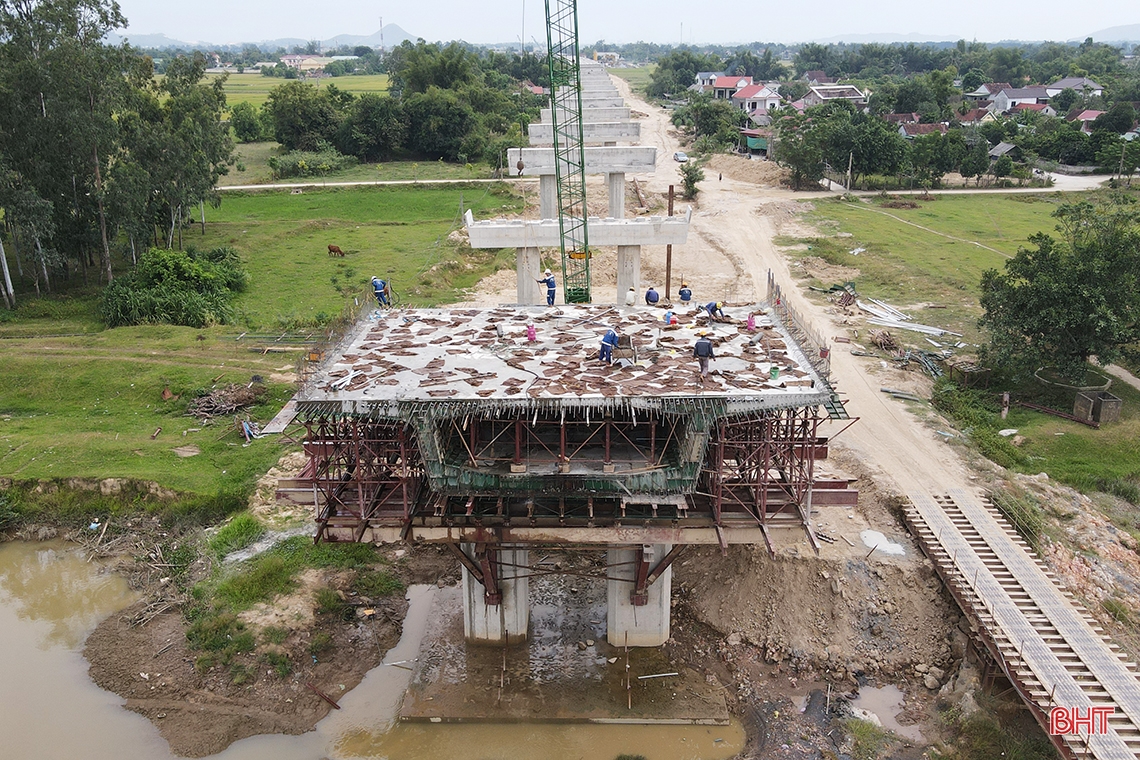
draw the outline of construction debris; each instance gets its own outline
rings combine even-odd
[[[243,385],[230,384],[191,401],[187,408],[187,414],[204,419],[217,416],[228,415],[253,404],[266,392],[265,386],[259,384]]]
[[[883,350],[890,351],[896,350],[898,346],[893,336],[888,331],[872,330],[869,333],[870,341]]]
[[[910,316],[884,302],[869,298],[870,304],[860,300],[855,301],[861,310],[873,316],[868,320],[868,324],[892,328],[909,330],[935,336],[948,335],[963,337],[959,334],[941,328],[912,322]]]

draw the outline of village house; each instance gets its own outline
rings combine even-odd
[[[901,136],[909,140],[919,136],[934,134],[946,135],[948,131],[947,125],[942,123],[932,124],[906,123],[899,125],[898,131]]]
[[[731,76],[723,75],[716,78],[712,89],[714,98],[720,100],[730,100],[737,91],[753,83],[751,76]]]
[[[991,110],[1000,113],[1005,113],[1010,111],[1019,104],[1032,104],[1047,103],[1049,98],[1046,88],[1042,86],[1035,86],[1023,88],[1013,88],[1002,90],[994,96]]]
[[[1104,111],[1090,109],[1072,113],[1066,117],[1066,121],[1080,123],[1080,131],[1087,134],[1091,134],[1094,122],[1098,116],[1103,115]]]
[[[835,100],[846,100],[855,105],[858,109],[862,109],[867,103],[867,96],[858,88],[853,85],[821,85],[809,87],[809,91],[803,98],[804,105],[809,107],[823,104]]]
[[[1087,97],[1101,96],[1103,93],[1103,88],[1093,80],[1083,77],[1067,77],[1056,81],[1046,86],[1046,90],[1050,99],[1066,89],[1072,89]]]
[[[913,113],[899,113],[885,114],[882,118],[889,123],[894,124],[903,124],[916,123],[920,122],[920,114],[912,112]]]
[[[734,105],[750,114],[758,110],[766,114],[768,110],[778,107],[782,101],[780,95],[770,85],[762,84],[750,84],[734,92],[731,98]]]
[[[962,125],[971,126],[976,126],[989,121],[994,121],[995,117],[992,112],[983,107],[979,107],[970,110],[958,116],[958,120]]]
[[[701,72],[697,72],[695,76],[695,83],[694,87],[689,89],[695,89],[700,93],[711,92],[714,88],[715,82],[717,78],[723,76],[724,72],[705,71]]]
[[[835,84],[838,81],[832,77],[828,77],[824,71],[820,70],[813,70],[805,72],[802,78],[810,85],[814,86]]]
[[[1046,116],[1056,116],[1057,112],[1050,105],[1039,103],[1034,104],[1028,103],[1022,103],[1013,107],[1012,112],[1016,114],[1024,112],[1034,112],[1042,114]]]
[[[997,93],[1003,90],[1013,89],[1011,84],[1002,82],[1002,83],[991,82],[983,84],[973,91],[964,94],[964,97],[973,100],[992,100]]]

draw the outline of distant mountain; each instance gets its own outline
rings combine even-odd
[[[118,33],[113,32],[107,35],[107,41],[114,45],[126,39],[132,46],[139,48],[164,49],[201,49],[205,50],[240,49],[248,45],[254,45],[267,52],[271,52],[281,48],[288,50],[298,46],[303,47],[310,41],[302,38],[281,38],[256,42],[231,42],[221,44],[203,41],[190,42],[170,38],[163,34],[139,34],[123,31]],[[379,47],[381,40],[381,31],[368,35],[340,35],[321,41],[322,50],[327,50],[342,46],[351,46],[366,45],[372,47]],[[415,42],[418,37],[411,35],[396,24],[388,24],[383,27],[383,43],[386,48],[396,47],[406,40]]]
[[[950,42],[955,41],[943,36],[926,35],[912,32],[907,34],[889,33],[849,34],[838,35],[826,38],[816,38],[808,41],[824,44],[843,43],[855,44],[874,43],[906,43],[910,42],[917,43]]]
[[[1087,37],[1091,37],[1097,42],[1140,42],[1140,24],[1132,24],[1130,25],[1116,26],[1100,30],[1080,38],[1072,41],[1081,41]]]

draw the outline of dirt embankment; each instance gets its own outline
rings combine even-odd
[[[127,708],[152,720],[175,754],[196,758],[217,753],[241,738],[264,733],[300,734],[312,729],[332,708],[307,686],[311,684],[335,700],[358,684],[398,640],[407,606],[401,595],[372,599],[357,596],[348,591],[356,571],[307,570],[298,579],[297,591],[238,615],[258,643],[255,651],[233,655],[227,662],[190,647],[186,635],[188,623],[181,609],[173,609],[137,625],[153,596],[102,622],[87,640],[84,653],[90,664],[90,675],[96,684],[125,698]],[[453,582],[457,573],[452,559],[433,547],[411,552],[388,546],[380,550],[387,568],[406,584]],[[343,594],[347,619],[318,611],[316,591],[328,587]]]

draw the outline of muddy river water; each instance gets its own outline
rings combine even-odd
[[[174,758],[151,722],[122,708],[122,699],[96,686],[87,676],[87,664],[81,652],[84,639],[100,620],[135,600],[124,579],[84,560],[80,552],[66,543],[0,543],[0,712],[0,735],[3,739],[2,757],[14,760],[118,760],[125,757],[158,760]],[[269,735],[246,738],[213,757],[228,760],[300,760],[374,758],[397,760],[454,756],[509,760],[610,760],[623,753],[644,755],[649,760],[720,760],[734,756],[743,748],[744,734],[738,723],[727,726],[685,726],[396,723],[395,716],[411,675],[406,669],[381,665],[366,675],[361,684],[340,699],[342,710],[333,712],[312,731],[300,736]],[[395,663],[416,658],[436,587],[419,586],[409,589],[410,606],[400,643],[387,654],[385,662]]]

